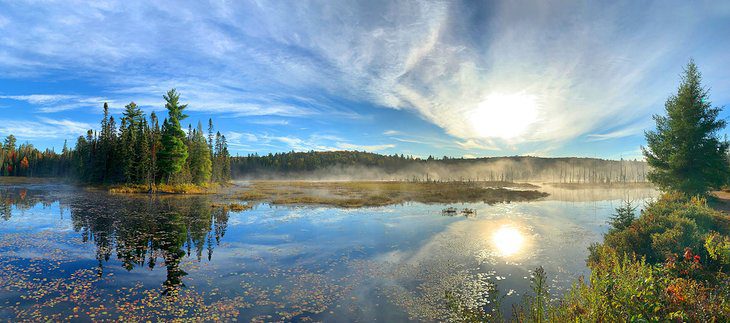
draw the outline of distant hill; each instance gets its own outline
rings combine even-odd
[[[570,157],[551,158],[524,156],[469,158],[432,158],[423,159],[402,155],[383,155],[369,152],[351,151],[311,151],[309,152],[294,152],[236,157],[232,158],[232,174],[235,179],[266,179],[357,180],[478,180],[501,181],[535,181],[565,183],[592,183],[645,182],[648,168],[646,162],[634,160],[607,160],[603,159]]]

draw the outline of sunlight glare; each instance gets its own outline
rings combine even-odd
[[[489,138],[497,138],[510,139],[521,135],[526,131],[528,126],[536,121],[538,113],[538,104],[535,96],[523,93],[507,94],[500,94],[496,93],[488,96],[471,112],[470,119],[472,127],[480,137]]]
[[[498,229],[492,236],[492,240],[496,248],[500,255],[507,257],[513,255],[521,250],[524,242],[524,238],[521,232],[517,229],[511,226],[505,225]]]

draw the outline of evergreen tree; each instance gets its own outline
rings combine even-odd
[[[140,141],[144,135],[144,126],[143,124],[144,118],[142,110],[133,102],[125,106],[122,122],[125,126],[121,133],[121,140],[120,151],[122,155],[120,157],[122,165],[122,171],[124,175],[124,182],[131,183],[141,183],[144,179],[146,174],[143,172],[144,165],[142,164],[147,157],[142,155]]]
[[[212,166],[208,144],[203,134],[202,124],[198,122],[198,129],[193,131],[193,136],[191,144],[190,159],[190,169],[192,177],[192,181],[196,184],[202,184],[210,180],[212,172]]]
[[[213,133],[214,129],[212,118],[211,117],[208,121],[208,143],[209,149],[211,153],[211,159],[214,150],[213,145],[213,141],[214,137]]]
[[[137,160],[135,161],[135,165],[138,183],[150,185],[152,178],[151,171],[150,136],[150,130],[146,119],[143,119],[141,123],[138,124],[138,138],[136,148]]]
[[[188,155],[187,147],[184,142],[186,136],[180,125],[180,121],[187,117],[182,111],[188,106],[179,104],[179,95],[174,88],[166,93],[163,97],[166,102],[165,106],[168,110],[169,118],[164,121],[162,128],[161,148],[158,154],[158,160],[160,172],[169,184],[171,176],[181,171],[187,159]]]
[[[10,134],[5,138],[4,142],[3,149],[11,152],[15,151],[16,147],[16,144],[17,140],[15,136],[11,134]]]
[[[225,135],[221,135],[221,163],[222,161],[221,168],[222,168],[221,173],[221,177],[220,182],[228,182],[231,178],[231,167],[230,154],[228,148],[227,141]]]
[[[109,109],[108,105],[105,101],[103,108],[103,118],[101,122],[101,126],[99,138],[96,148],[92,152],[93,168],[91,182],[105,182],[106,176],[107,178],[108,165],[111,154],[110,150],[111,148],[111,133]]]
[[[161,145],[160,140],[161,136],[161,132],[156,114],[153,111],[150,116],[151,127],[150,132],[150,164],[151,183],[157,183],[158,175],[157,156]]]
[[[694,62],[690,61],[686,67],[677,94],[670,96],[665,104],[666,116],[655,115],[656,131],[646,131],[647,147],[642,150],[651,169],[647,178],[664,190],[681,192],[691,195],[701,195],[714,188],[718,188],[725,183],[728,176],[729,168],[725,157],[728,150],[728,143],[719,139],[716,133],[725,127],[726,121],[717,118],[721,108],[713,108],[708,100],[708,92],[701,84],[701,75]]]

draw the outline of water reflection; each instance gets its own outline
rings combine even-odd
[[[195,197],[182,199],[150,197],[149,198],[101,199],[88,199],[72,202],[70,208],[74,230],[81,233],[84,241],[92,241],[96,244],[99,275],[103,272],[104,263],[109,260],[113,251],[126,270],[130,271],[137,266],[146,266],[152,270],[161,259],[167,271],[167,277],[163,285],[165,294],[181,284],[181,279],[188,274],[180,268],[180,263],[184,256],[195,256],[199,262],[205,253],[208,260],[212,257],[213,249],[218,245],[226,230],[228,217],[228,211],[223,207],[213,208],[209,199],[204,197]]]
[[[503,225],[492,234],[492,242],[493,242],[497,252],[504,257],[509,257],[521,251],[523,247],[525,240],[524,236],[520,230],[510,225]]]
[[[47,207],[58,201],[61,212],[65,209],[70,211],[73,230],[80,233],[83,243],[94,243],[97,263],[97,275],[102,278],[106,264],[115,256],[125,270],[130,271],[137,267],[146,267],[153,270],[161,260],[166,269],[166,279],[163,283],[163,294],[168,294],[182,285],[182,279],[188,273],[179,267],[184,256],[194,256],[199,262],[204,256],[211,261],[214,248],[219,245],[226,231],[229,213],[226,207],[213,207],[210,199],[204,196],[188,197],[184,198],[151,196],[111,196],[102,192],[93,192],[80,195],[66,195],[62,198],[56,195],[44,194],[47,190],[30,190],[22,188],[4,187],[0,192],[0,217],[7,222],[13,217],[13,210],[18,211],[28,210],[39,204]]]
[[[214,205],[208,196],[177,197],[134,197],[55,186],[14,186],[0,185],[0,224],[0,320],[57,321],[72,315],[76,321],[113,320],[122,317],[134,322],[157,319],[202,321],[215,315],[225,321],[448,321],[452,315],[444,300],[445,290],[470,308],[489,308],[493,297],[507,295],[501,303],[506,314],[529,287],[529,270],[541,264],[552,276],[550,281],[558,294],[586,270],[587,246],[600,240],[616,201],[567,202],[548,199],[530,203],[431,205],[417,203],[376,208],[344,209],[321,207],[271,207],[263,204],[239,214]],[[474,210],[475,216],[440,216],[445,206],[461,210]],[[84,297],[74,298],[76,291],[83,291]]]

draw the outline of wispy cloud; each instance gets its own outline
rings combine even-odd
[[[37,111],[45,113],[52,113],[83,108],[98,108],[100,112],[104,102],[115,104],[114,100],[110,100],[102,97],[72,95],[60,94],[32,94],[30,95],[0,95],[0,99],[19,101],[25,102],[35,107]]]
[[[0,120],[0,135],[5,136],[12,134],[21,140],[48,139],[67,139],[71,141],[79,136],[84,134],[87,130],[95,128],[90,124],[64,119],[39,118],[37,121],[13,120]]]
[[[321,151],[354,150],[377,152],[397,147],[392,143],[382,144],[358,144],[350,142],[338,136],[323,134],[313,134],[305,138],[290,135],[284,136],[265,133],[257,134],[250,133],[228,132],[226,134],[229,144],[236,148],[241,148],[246,151],[257,151],[257,148],[277,148],[281,151],[308,151],[312,150]]]
[[[503,149],[495,145],[486,143],[482,140],[469,139],[464,141],[457,141],[455,144],[465,150],[491,150],[498,151]]]
[[[271,126],[282,126],[289,125],[289,121],[288,120],[280,119],[259,119],[257,120],[248,120],[245,122],[252,124],[264,125]]]
[[[591,142],[598,141],[603,141],[617,139],[638,135],[643,133],[644,127],[639,127],[633,126],[635,127],[629,127],[620,129],[606,133],[592,134],[587,135],[587,141]]]
[[[381,151],[392,148],[394,148],[397,146],[394,144],[368,145],[360,145],[342,142],[337,143],[337,149],[342,150],[354,150],[363,151],[376,152]]]

